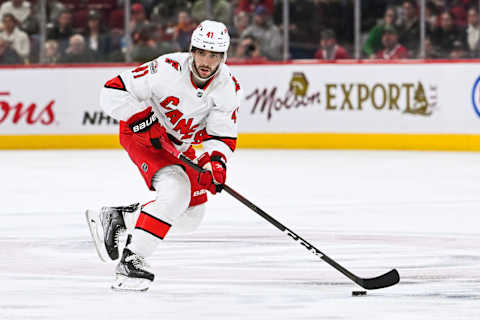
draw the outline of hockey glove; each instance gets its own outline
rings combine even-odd
[[[213,151],[211,157],[208,153],[204,153],[197,159],[197,164],[206,171],[199,173],[198,180],[199,184],[204,187],[208,190],[213,194],[221,191],[225,182],[226,178],[226,166],[223,160],[224,156],[219,152]]]
[[[152,111],[152,107],[148,107],[148,108],[140,112],[135,114],[128,119],[127,123],[130,129],[134,132],[138,142],[148,147],[152,147],[156,149],[165,149],[171,153],[175,151],[178,152],[171,142],[168,138],[164,127],[158,123],[155,113]]]

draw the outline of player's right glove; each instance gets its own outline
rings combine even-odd
[[[155,114],[152,110],[152,107],[148,107],[148,108],[131,116],[126,122],[132,132],[134,132],[138,143],[142,144],[148,147],[152,147],[156,149],[163,149],[175,148],[167,136],[165,128],[158,122]]]
[[[224,156],[219,152],[213,151],[211,156],[206,152],[199,156],[197,160],[197,164],[205,170],[199,174],[198,179],[199,184],[204,187],[208,190],[213,194],[221,191],[225,182],[226,178],[226,166],[223,160]]]

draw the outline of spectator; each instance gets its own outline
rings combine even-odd
[[[37,1],[32,2],[32,9],[31,13],[28,18],[24,21],[22,25],[22,29],[31,37],[32,41],[32,55],[36,62],[38,61],[37,57],[39,53],[39,46],[40,21],[42,21],[41,10],[41,5],[42,1],[35,0]],[[65,6],[57,0],[46,0],[46,22],[47,30],[51,30],[54,21],[58,20],[60,13],[66,10]]]
[[[191,2],[188,0],[162,0],[157,4],[153,7],[152,12],[150,17],[150,21],[155,23],[159,23],[163,25],[174,19],[177,14],[179,10],[190,12],[191,6]]]
[[[316,30],[316,23],[311,23],[317,20],[316,19],[315,12],[316,8],[313,2],[309,1],[299,1],[295,2],[289,2],[289,13],[290,17],[289,36],[290,41],[304,44],[315,45],[318,39],[311,36],[315,34],[317,35],[321,32],[317,32],[326,28]],[[283,23],[279,25],[283,29]]]
[[[370,31],[367,39],[363,49],[364,53],[370,58],[375,58],[377,52],[382,49],[383,45],[382,44],[382,38],[385,27],[389,26],[392,27],[394,26],[396,20],[395,7],[387,7],[384,16],[383,20],[379,21],[375,27]]]
[[[464,40],[465,33],[460,30],[453,22],[451,14],[447,10],[441,14],[441,24],[439,28],[435,30],[432,34],[432,39],[433,43],[439,50],[440,55],[445,58],[449,57],[453,47],[454,40],[458,40],[465,44],[465,38]]]
[[[227,25],[231,25],[232,21],[232,11],[231,4],[226,0],[210,0],[211,4],[211,9],[213,17],[216,21],[222,22]],[[193,5],[191,10],[193,19],[198,23],[207,19],[205,0],[196,0]]]
[[[267,59],[261,55],[260,50],[260,46],[256,40],[253,36],[247,36],[241,40],[236,49],[235,58],[242,59],[246,59],[250,60],[254,62],[266,61]]]
[[[274,1],[272,0],[240,0],[238,4],[235,9],[235,13],[242,11],[244,11],[248,13],[254,13],[256,9],[257,6],[261,5],[265,7],[269,10],[270,15],[273,15],[274,11]]]
[[[290,58],[295,59],[301,59],[310,58],[314,55],[319,40],[318,37],[323,29],[332,28],[332,26],[324,27],[321,26],[316,15],[316,11],[317,7],[313,1],[288,1],[289,23],[288,27],[289,41],[289,48]],[[275,13],[272,20],[277,24],[282,34],[285,33],[283,22],[283,1],[275,1]]]
[[[0,65],[4,65],[21,64],[23,63],[22,58],[18,55],[16,51],[10,47],[6,41],[2,38],[0,38]]]
[[[135,3],[131,5],[131,11],[130,26],[131,30],[135,30],[137,28],[142,28],[143,26],[147,26],[147,28],[150,24],[149,20],[147,19],[145,11],[143,6],[139,3]]]
[[[15,18],[17,22],[19,27],[21,27],[25,21],[31,14],[31,5],[29,1],[19,0],[10,0],[12,1],[7,1],[3,3],[0,7],[0,17],[3,17],[4,14],[8,13],[12,14]]]
[[[452,59],[463,59],[467,57],[467,53],[465,50],[465,46],[463,42],[459,40],[455,40],[452,45],[452,50],[450,51],[449,58]]]
[[[376,56],[377,59],[391,60],[392,59],[404,59],[408,58],[408,53],[406,48],[398,42],[398,35],[397,30],[393,27],[388,26],[384,30],[382,37],[382,41],[384,49],[378,52]]]
[[[44,54],[46,64],[55,64],[60,62],[60,57],[61,57],[59,52],[58,45],[57,41],[53,40],[48,40],[47,42],[46,40],[44,51],[45,49],[45,56]]]
[[[178,14],[178,22],[173,35],[173,39],[177,42],[181,50],[182,51],[187,52],[189,49],[191,35],[196,26],[193,22],[188,12],[186,11],[180,11]]]
[[[238,39],[246,28],[248,27],[249,23],[249,16],[247,12],[245,11],[239,11],[234,15],[233,22],[233,26],[230,27],[229,33],[232,39]]]
[[[353,26],[354,22],[353,11],[353,1],[335,0],[314,0],[312,10],[314,18],[309,21],[312,31],[310,35],[312,37],[316,37],[325,29],[331,29],[337,31],[337,41],[343,43],[353,43]],[[274,21],[279,25],[283,22],[283,12],[281,5],[282,1],[275,1],[276,5],[276,9],[274,13],[275,18]],[[364,3],[369,2],[373,0],[368,0],[360,2]],[[318,38],[315,38],[315,44],[318,42]],[[301,1],[305,3],[309,1]]]
[[[41,43],[40,34],[40,24],[37,18],[37,14],[33,8],[31,14],[27,18],[22,25],[22,30],[28,35],[30,43],[29,63],[38,63],[40,54],[40,41]]]
[[[173,40],[175,34],[177,23],[176,19],[170,19],[165,26],[165,30],[164,34],[165,40]]]
[[[426,36],[425,41],[425,57],[418,56],[420,57],[417,58],[423,58],[432,60],[433,59],[437,59],[441,58],[441,57],[438,52],[438,49],[434,47],[430,38]]]
[[[441,8],[445,8],[447,0],[431,0],[431,2],[435,4],[435,7],[436,5],[439,9]]]
[[[72,16],[71,12],[66,10],[66,11],[61,12],[59,16],[57,21],[55,21],[53,25],[50,29],[47,34],[47,39],[52,40],[57,40],[59,47],[59,51],[62,55],[68,46],[69,39],[73,34],[72,20]]]
[[[79,34],[75,34],[69,38],[69,45],[65,52],[65,54],[61,57],[60,62],[65,63],[89,63],[94,62],[95,58],[93,52],[86,46],[84,37]]]
[[[465,31],[465,36],[467,44],[468,52],[468,56],[471,58],[480,58],[480,24],[478,10],[472,7],[468,10],[467,19],[468,23],[467,27]]]
[[[435,2],[428,1],[426,5],[426,13],[425,11],[426,17],[426,24],[427,32],[433,32],[439,25],[439,8],[433,3]]]
[[[370,0],[366,1],[360,1],[360,9],[362,13],[361,22],[361,28],[367,30],[371,30],[379,23],[379,19],[383,19],[383,18],[388,7],[391,7],[395,9],[395,15],[397,19],[398,17],[397,7],[396,5],[400,3],[401,5],[401,1],[397,0]],[[368,14],[362,14],[366,12]]]
[[[152,43],[155,44],[158,51],[158,55],[161,55],[178,51],[180,51],[180,47],[179,47],[178,43],[171,40],[166,39],[165,31],[165,27],[160,24],[156,24],[153,28],[152,35]]]
[[[38,37],[40,30],[39,15],[37,11],[35,11],[37,7],[33,6],[30,14],[23,22],[20,27],[25,32],[31,37]]]
[[[260,43],[260,51],[261,55],[266,57],[271,60],[280,60],[282,57],[282,37],[278,29],[271,21],[271,17],[267,8],[263,6],[258,6],[255,11],[254,24],[249,26],[241,35],[242,39],[250,35]]]
[[[110,50],[110,39],[109,35],[104,32],[101,26],[100,21],[101,16],[98,11],[94,10],[90,10],[88,14],[87,29],[84,35],[87,46],[90,50],[94,53],[96,61],[101,61],[105,59]]]
[[[150,35],[151,31],[150,27],[144,25],[140,27],[135,30],[132,36],[134,42],[131,53],[132,60],[137,63],[144,63],[148,61],[152,60],[160,55],[155,43],[152,39]]]
[[[347,52],[342,46],[337,45],[335,32],[331,29],[327,29],[322,32],[321,37],[320,44],[320,48],[315,52],[314,57],[316,59],[331,60],[346,59],[350,58]]]
[[[58,0],[47,0],[46,5],[46,15],[47,23],[53,23],[53,22],[58,20],[59,17],[62,12],[66,11],[66,8],[64,4],[63,4]],[[34,12],[36,16],[36,20],[40,22],[40,17],[41,1],[37,0],[33,8],[34,8]]]
[[[436,11],[438,19],[439,21],[440,19],[440,17],[439,17],[442,12],[448,10],[447,5],[447,1],[445,0],[430,0],[431,5],[435,8],[435,13]],[[441,23],[438,21],[437,24],[438,25]],[[427,6],[429,6],[429,4],[427,1]]]
[[[109,31],[108,35],[110,39],[110,49],[106,60],[110,62],[125,62],[125,50],[126,52],[124,37],[124,33],[122,29],[113,28]]]
[[[160,0],[131,0],[131,2],[133,2],[140,3],[143,7],[146,13],[148,13],[147,16],[148,19],[151,12],[155,4],[159,2],[163,2],[163,0],[159,1]],[[101,0],[104,1],[106,0]]]
[[[450,11],[455,25],[462,28],[466,26],[467,22],[467,13],[465,9],[465,0],[454,0],[449,4],[450,6]],[[478,2],[477,0],[477,4],[478,6]]]
[[[14,16],[10,13],[4,14],[2,19],[4,27],[4,31],[0,33],[0,38],[4,39],[9,46],[16,51],[17,54],[22,58],[24,62],[28,62],[30,51],[30,40],[28,36],[24,31],[20,30],[17,26],[17,22]]]
[[[418,11],[417,4],[415,0],[405,0],[402,4],[402,13],[400,21],[397,27],[398,30],[399,42],[403,44],[407,48],[409,56],[415,56],[418,51],[420,39],[420,28],[418,16]]]

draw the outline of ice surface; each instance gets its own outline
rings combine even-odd
[[[195,234],[169,236],[150,260],[157,278],[147,293],[117,293],[109,290],[115,264],[101,264],[93,247],[83,213],[84,208],[147,201],[152,197],[135,168],[122,150],[108,151],[0,151],[1,202],[0,217],[0,319],[337,319],[416,319],[480,319],[480,153],[468,153],[327,151],[270,151],[238,150],[229,165],[228,179],[229,185],[335,260],[362,277],[376,276],[396,267],[402,276],[401,283],[395,287],[368,292],[367,296],[351,297],[351,291],[361,289],[327,264],[308,252],[252,211],[227,194],[210,197],[207,218]]]

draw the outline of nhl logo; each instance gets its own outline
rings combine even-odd
[[[142,163],[141,167],[144,172],[147,172],[148,170],[148,165],[146,163]]]
[[[203,96],[204,92],[203,90],[199,89],[197,89],[197,94],[196,92],[197,97],[201,98]]]

